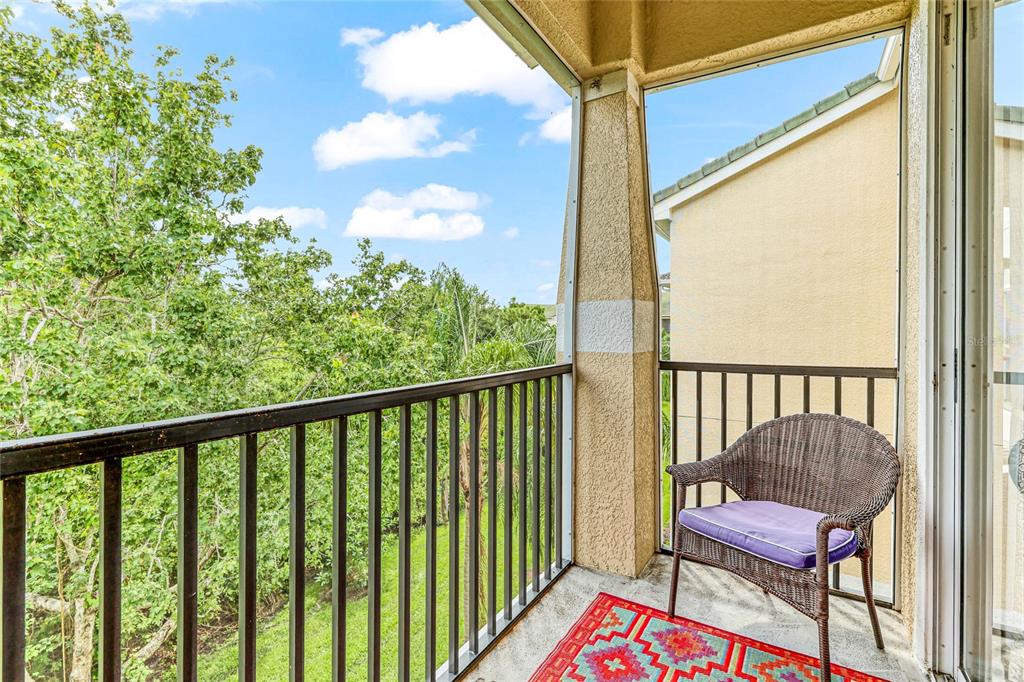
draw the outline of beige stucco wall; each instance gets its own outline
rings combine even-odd
[[[922,342],[928,318],[922,299],[927,290],[926,280],[932,273],[923,258],[934,237],[929,210],[930,177],[927,160],[931,109],[929,98],[931,7],[929,0],[917,0],[913,5],[906,35],[907,46],[903,71],[905,108],[903,127],[905,158],[903,209],[905,215],[903,230],[904,257],[903,268],[903,339],[901,351],[903,401],[899,442],[897,448],[901,456],[902,475],[899,493],[901,506],[902,558],[900,567],[901,615],[919,660],[927,663],[926,638],[919,614],[918,586],[923,573],[923,562],[918,561],[920,546],[927,529],[919,496],[927,482],[920,480],[925,470],[920,461],[930,453],[920,452],[922,395],[927,399],[931,394],[932,381],[926,376],[922,387]]]
[[[672,358],[708,362],[820,365],[896,366],[896,326],[899,140],[897,94],[894,90],[811,137],[799,141],[774,156],[672,210],[671,272]]]

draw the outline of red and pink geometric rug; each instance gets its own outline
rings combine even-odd
[[[671,618],[663,611],[606,594],[601,593],[531,678],[531,682],[638,682],[643,681],[672,682],[687,680],[714,682],[819,682],[819,666],[816,658],[751,639],[680,617]],[[832,664],[832,682],[885,682],[879,678]]]

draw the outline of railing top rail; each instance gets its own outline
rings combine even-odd
[[[826,366],[775,365],[686,362],[660,360],[660,369],[665,370],[735,374],[749,374],[824,377],[894,379],[898,378],[898,369],[894,367],[848,367]]]
[[[0,442],[0,478],[38,473],[99,462],[111,458],[142,454],[281,428],[453,396],[526,381],[570,373],[573,365],[566,363],[460,379],[316,399],[98,429]]]

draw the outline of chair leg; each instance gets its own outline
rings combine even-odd
[[[878,620],[876,607],[873,599],[872,586],[872,578],[870,564],[870,553],[865,552],[861,557],[861,569],[863,584],[863,589],[868,612],[872,627],[877,649],[884,650],[884,644]]]
[[[819,611],[817,620],[819,635],[820,663],[820,682],[831,682],[831,675],[830,652],[828,623],[829,619],[829,595],[827,579],[819,583]]]
[[[831,682],[830,646],[829,645],[828,616],[826,612],[822,620],[818,621],[820,656],[820,682]]]
[[[668,613],[670,617],[674,617],[675,613],[678,578],[681,556],[678,551],[673,551],[673,564],[670,585],[670,589],[668,609]]]

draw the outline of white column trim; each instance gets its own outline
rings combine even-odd
[[[592,78],[585,82],[583,89],[583,101],[587,102],[622,92],[626,92],[636,105],[640,105],[640,97],[639,86],[633,74],[625,69]]]
[[[578,352],[622,353],[630,354],[655,351],[655,340],[649,331],[653,328],[655,305],[653,301],[626,299],[620,300],[578,302],[576,306],[576,346]]]

